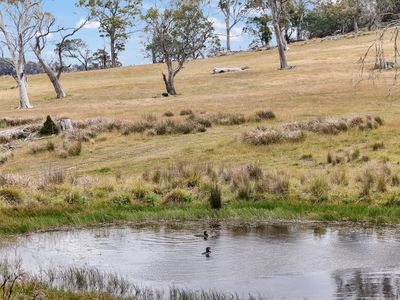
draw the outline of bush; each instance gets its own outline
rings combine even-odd
[[[44,186],[51,185],[56,185],[63,184],[65,181],[65,176],[66,178],[64,171],[60,169],[58,170],[54,170],[53,168],[49,168],[45,174],[44,175],[43,180],[43,184]]]
[[[262,178],[263,176],[263,171],[258,165],[252,164],[248,164],[246,168],[249,175],[251,179],[256,180],[258,180]]]
[[[112,201],[115,206],[120,207],[125,207],[130,205],[131,203],[131,197],[128,195],[124,193],[113,197]]]
[[[316,178],[311,182],[309,190],[316,202],[323,202],[328,200],[329,198],[329,192],[330,188],[328,183],[325,178],[321,176]]]
[[[50,116],[47,116],[46,120],[39,132],[41,134],[39,135],[45,136],[58,134],[60,130],[59,129],[55,123],[53,121]]]
[[[192,110],[190,109],[184,109],[180,111],[180,115],[183,116],[193,115],[194,114]]]
[[[256,190],[259,192],[265,192],[277,195],[286,195],[289,193],[290,187],[290,178],[286,173],[282,172],[278,172],[274,174],[266,174],[263,179],[256,183]]]
[[[174,115],[174,113],[170,111],[166,111],[163,115],[165,117],[173,117]]]
[[[7,188],[2,188],[4,189],[0,189],[0,200],[2,200],[9,205],[17,205],[22,203],[22,198],[18,190]]]
[[[165,196],[164,201],[165,204],[180,204],[187,203],[192,201],[192,195],[188,192],[184,190],[180,189],[174,189]]]
[[[384,148],[384,143],[382,142],[376,142],[378,143],[374,143],[372,146],[373,151],[377,151]]]
[[[210,190],[209,203],[212,209],[221,209],[222,207],[222,196],[221,191],[217,183],[213,184]]]
[[[336,185],[347,186],[349,183],[346,172],[346,171],[342,169],[340,170],[333,171],[333,172],[330,177],[330,180],[332,184]]]
[[[82,205],[86,204],[87,200],[87,198],[81,195],[77,192],[72,192],[67,195],[65,199],[65,202],[71,205]]]
[[[267,110],[269,111],[257,111],[255,114],[258,118],[263,119],[275,119],[276,117],[275,113],[271,111]]]
[[[3,153],[0,153],[0,165],[4,164],[10,159],[14,157],[13,152],[9,151],[7,151]]]
[[[78,156],[81,154],[82,148],[82,143],[78,140],[79,141],[73,140],[67,140],[63,142],[63,150],[65,150],[69,157],[70,156]]]
[[[237,195],[239,199],[245,199],[247,200],[251,198],[253,194],[253,187],[249,174],[247,170],[242,168],[242,169],[237,170],[232,176],[232,186],[233,190],[237,192]]]
[[[39,144],[41,145],[35,144],[31,145],[29,149],[29,153],[31,154],[35,154],[44,152],[48,151],[51,152],[55,150],[55,146],[53,142],[49,141],[45,144]]]

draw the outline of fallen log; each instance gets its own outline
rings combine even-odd
[[[217,74],[233,72],[242,72],[250,68],[246,66],[245,67],[235,68],[214,68],[213,70],[213,74]]]
[[[0,131],[0,141],[5,142],[20,139],[26,139],[30,137],[39,130],[40,126],[41,125],[28,125],[30,126],[25,126],[14,128],[3,130]]]

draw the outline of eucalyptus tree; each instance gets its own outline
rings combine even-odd
[[[109,38],[110,44],[111,66],[116,68],[118,59],[118,53],[125,50],[125,46],[128,39],[132,32],[131,30],[134,26],[136,17],[141,13],[142,0],[79,0],[78,4],[80,7],[84,7],[88,9],[92,18],[99,22],[99,28],[101,35]]]
[[[249,9],[248,10],[247,0],[219,0],[218,7],[224,15],[226,32],[226,47],[227,51],[231,51],[231,33],[234,27],[238,25],[242,20],[244,20],[248,13]]]
[[[8,53],[10,59],[6,59],[4,54],[2,60],[10,65],[15,72],[13,76],[17,83],[19,92],[19,109],[25,109],[32,108],[32,106],[28,95],[27,78],[27,74],[25,66],[26,61],[25,57],[28,50],[30,41],[35,37],[41,25],[43,13],[40,8],[41,1],[21,0],[6,0],[0,1],[0,32],[2,36],[1,43],[2,53],[4,53],[3,47]]]
[[[66,39],[63,45],[62,53],[66,58],[71,59],[77,60],[85,71],[88,71],[92,60],[92,53],[85,42],[80,38],[74,38],[72,39]]]
[[[167,92],[171,95],[177,95],[174,83],[175,76],[181,71],[185,63],[203,49],[205,49],[209,40],[213,39],[214,35],[214,30],[212,22],[206,17],[202,9],[201,1],[191,0],[181,0],[179,1],[170,2],[168,6],[161,10],[155,7],[149,9],[143,19],[146,23],[145,30],[150,36],[149,41],[151,41],[152,46],[160,52],[162,60],[167,65],[168,74],[162,73]]]
[[[285,16],[287,5],[290,0],[251,0],[249,3],[249,7],[259,10],[265,16],[269,11],[271,14],[271,18],[274,31],[278,48],[280,60],[280,69],[289,69],[289,67],[285,51],[287,50],[287,43],[284,36],[282,28],[283,17]]]

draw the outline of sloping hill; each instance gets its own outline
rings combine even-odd
[[[260,168],[267,176],[268,185],[287,184],[293,197],[319,201],[363,198],[372,194],[386,199],[399,191],[400,153],[399,149],[400,117],[399,87],[393,84],[394,71],[383,72],[374,80],[365,79],[360,82],[360,66],[357,62],[376,36],[372,32],[355,38],[350,36],[332,41],[313,40],[294,44],[288,53],[289,62],[297,67],[287,71],[278,70],[277,51],[250,52],[188,63],[185,69],[178,75],[176,85],[179,96],[166,98],[152,97],[164,90],[161,75],[164,65],[149,65],[100,71],[64,74],[62,80],[69,97],[61,101],[54,99],[50,84],[44,75],[29,77],[30,97],[35,108],[28,111],[18,111],[13,108],[18,102],[14,81],[7,78],[0,78],[0,117],[17,118],[45,118],[49,113],[53,118],[68,117],[75,121],[98,118],[113,118],[119,125],[110,129],[106,126],[84,139],[80,155],[68,155],[65,144],[71,137],[59,136],[44,140],[16,143],[13,155],[0,168],[1,173],[28,176],[33,184],[40,184],[50,170],[60,170],[88,185],[121,184],[121,189],[145,178],[146,183],[159,184],[166,194],[174,187],[187,188],[180,183],[172,184],[167,189],[157,178],[163,168],[167,168],[169,179],[182,176],[191,191],[193,187],[187,181],[184,168],[191,169],[189,174],[201,178],[192,185],[197,186],[211,179],[200,170],[196,176],[195,166],[207,164],[219,177],[224,186],[225,199],[241,197],[241,186],[248,191],[248,198],[253,198],[259,191],[253,173],[243,175],[243,168]],[[268,145],[254,145],[243,140],[243,135],[264,126],[263,134],[272,128],[281,135]],[[211,70],[217,66],[234,67],[248,65],[249,71],[239,73],[212,75]],[[189,115],[181,116],[180,111],[191,109],[195,116],[190,117],[196,133],[186,134],[181,122],[185,122]],[[255,111],[274,111],[277,119],[256,119]],[[153,124],[142,133],[131,133],[143,119]],[[262,191],[271,194],[288,193],[283,185],[283,190],[258,186]],[[208,120],[214,124],[211,128],[198,128],[200,123],[193,124],[193,118],[198,122]],[[347,123],[331,130],[332,123],[343,117],[347,118]],[[168,135],[167,122],[176,122],[180,127]],[[329,120],[316,128],[314,123],[306,123],[321,117]],[[290,141],[295,129],[303,135],[300,141]],[[349,125],[354,117],[362,117],[362,124]],[[167,111],[174,112],[174,117],[162,116]],[[56,151],[47,151],[48,140]],[[203,196],[195,191],[196,197],[204,200]],[[236,183],[232,177],[239,176]],[[231,114],[223,116],[217,113]]]

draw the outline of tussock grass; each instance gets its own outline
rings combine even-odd
[[[338,134],[352,129],[367,130],[377,129],[383,122],[381,118],[377,117],[380,122],[374,121],[376,120],[368,116],[364,118],[360,117],[344,118],[319,118],[304,122],[295,122],[281,125],[277,127],[267,128],[260,127],[254,130],[249,131],[244,134],[244,142],[254,145],[268,145],[286,142],[298,142],[304,140],[305,136],[304,130],[305,131],[322,134]]]

